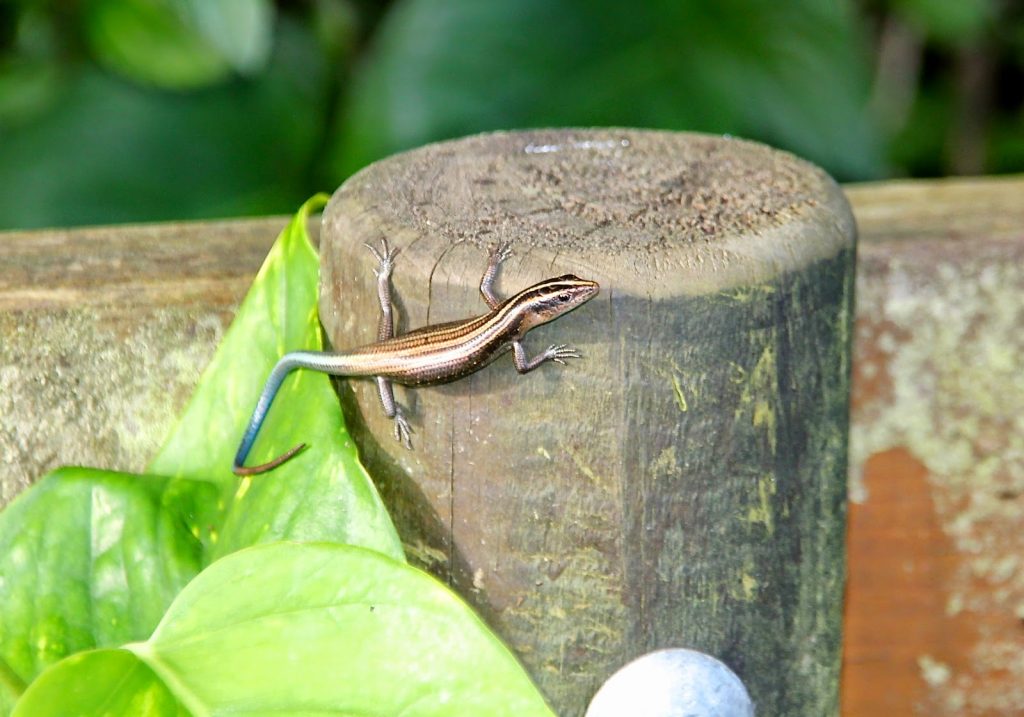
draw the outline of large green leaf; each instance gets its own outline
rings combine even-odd
[[[277,241],[201,380],[186,411],[149,468],[152,473],[214,481],[221,486],[221,518],[204,538],[214,557],[254,543],[281,539],[326,540],[366,546],[402,559],[400,542],[373,484],[359,462],[354,444],[346,431],[338,400],[327,375],[299,370],[286,379],[275,400],[250,457],[252,464],[269,460],[300,442],[310,447],[269,474],[238,480],[230,471],[241,434],[267,377],[276,362],[286,351],[323,348],[316,308],[319,261],[305,231],[309,214],[323,206],[328,196],[319,194],[301,208]]]
[[[518,662],[461,600],[429,575],[372,551],[348,546],[280,543],[244,550],[218,561],[201,573],[179,596],[149,641],[127,646],[193,715],[400,715],[404,717],[533,716],[554,717]],[[158,695],[157,685],[118,654],[60,664],[29,688],[15,713],[16,717],[78,714],[76,697],[96,682],[109,685],[111,703],[130,704],[139,689]],[[167,706],[141,715],[174,715],[178,706],[160,696]],[[116,685],[116,674],[125,674],[124,688]]]
[[[0,681],[0,714],[8,714],[17,684],[29,682],[47,666],[71,653],[95,647],[115,645],[149,636],[176,595],[200,568],[200,545],[193,532],[205,486],[150,476],[138,476],[84,468],[63,468],[48,475],[10,504],[0,515],[0,669],[8,678]]]
[[[367,61],[356,77],[333,165],[345,175],[379,157],[429,141],[480,131],[515,127],[615,125],[729,132],[773,142],[817,161],[842,177],[868,177],[881,172],[880,144],[864,110],[868,93],[868,69],[850,4],[807,0],[772,4],[761,0],[659,0],[629,4],[614,0],[524,0],[484,3],[473,0],[398,0],[380,28]]]
[[[169,477],[135,476],[88,469],[62,469],[43,479],[0,513],[0,714],[7,714],[22,684],[31,682],[44,667],[74,652],[146,638],[181,587],[214,557],[255,543],[281,539],[334,541],[363,545],[403,560],[396,532],[346,432],[337,398],[326,375],[299,372],[285,383],[252,456],[261,461],[299,441],[309,441],[311,448],[269,474],[240,480],[230,472],[234,450],[264,380],[279,355],[289,349],[321,347],[316,311],[318,261],[305,228],[311,212],[323,206],[327,195],[318,195],[304,204],[277,241],[180,422],[152,464],[152,471]]]

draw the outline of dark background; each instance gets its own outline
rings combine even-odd
[[[820,163],[840,181],[1024,171],[1024,2],[1009,0],[498,0],[0,0],[0,229],[286,213],[317,190],[333,190],[346,176],[381,156],[423,143],[485,130],[545,126],[623,125],[727,133],[766,141]]]

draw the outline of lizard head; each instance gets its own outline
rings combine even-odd
[[[583,304],[598,295],[600,288],[597,282],[579,278],[574,275],[569,274],[541,281],[519,293],[512,301],[522,309],[522,322],[519,327],[522,332],[551,321]]]

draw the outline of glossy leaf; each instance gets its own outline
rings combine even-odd
[[[871,177],[881,171],[879,142],[873,127],[864,119],[869,75],[849,3],[828,3],[815,0],[781,3],[738,0],[710,3],[697,0],[656,0],[645,3],[624,3],[613,0],[526,0],[486,4],[473,0],[404,0],[395,3],[380,29],[362,71],[356,77],[334,162],[340,173],[348,173],[381,156],[429,141],[480,131],[518,127],[615,125],[727,132],[769,141],[817,161],[842,177]]]
[[[340,545],[278,543],[241,551],[212,564],[181,593],[149,641],[127,646],[194,715],[401,715],[405,717],[453,717],[474,716],[554,717],[516,659],[460,599],[429,575],[372,551]],[[111,682],[109,674],[97,675],[95,666],[82,659],[82,665],[58,665],[28,690],[23,701],[33,717],[74,714],[74,695],[94,679]],[[117,686],[110,699],[127,704],[136,688],[156,692],[151,682],[138,679],[134,666],[124,688]],[[172,711],[145,714],[177,714]]]
[[[47,672],[37,681],[20,701],[12,717],[31,717],[47,715],[59,715],[66,717],[191,717],[191,713],[184,708],[171,692],[146,664],[128,650],[108,649],[82,653],[66,659]]]
[[[83,15],[85,34],[95,55],[107,66],[133,79],[165,88],[183,89],[207,86],[227,78],[232,71],[250,75],[262,69],[270,55],[275,10],[269,0],[91,0],[86,3]]]
[[[230,471],[243,428],[274,364],[286,351],[323,348],[316,310],[319,260],[305,230],[308,217],[326,203],[327,195],[318,195],[303,205],[274,246],[200,382],[187,409],[149,468],[152,473],[215,481],[221,488],[221,527],[203,535],[213,558],[252,543],[284,539],[325,540],[368,546],[399,559],[403,557],[397,535],[344,426],[338,399],[327,375],[306,371],[293,372],[280,389],[249,459],[254,464],[271,459],[296,444],[306,442],[309,448],[270,473],[239,480]]]
[[[309,214],[323,205],[327,196],[319,195],[304,204],[278,240],[180,422],[151,467],[169,478],[135,476],[88,469],[62,469],[42,480],[0,513],[0,715],[8,712],[21,683],[30,683],[46,665],[77,651],[146,638],[181,587],[214,557],[255,543],[280,539],[329,540],[363,545],[403,559],[396,532],[345,431],[339,404],[327,376],[300,372],[286,382],[252,457],[260,461],[303,439],[312,447],[272,473],[240,481],[229,471],[237,441],[267,374],[279,355],[288,349],[321,346],[316,311],[318,260],[305,230]]]
[[[74,652],[99,646],[109,646],[146,638],[152,631],[173,599],[200,568],[200,546],[190,529],[197,499],[201,503],[205,485],[150,476],[138,476],[84,468],[64,468],[49,474],[0,512],[0,659],[19,681],[27,684],[47,666]],[[0,714],[6,714],[14,698],[9,680],[6,691],[0,683]]]

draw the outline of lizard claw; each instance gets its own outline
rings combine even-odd
[[[394,416],[394,432],[396,440],[403,444],[407,449],[412,450],[411,437],[413,430],[402,412],[399,409]]]
[[[380,241],[381,247],[380,251],[370,244],[366,243],[364,245],[373,255],[379,264],[378,268],[374,269],[374,272],[377,277],[390,277],[394,266],[394,261],[400,250],[398,249],[390,249],[386,239],[382,238]]]
[[[577,349],[564,345],[550,345],[545,352],[546,358],[562,365],[567,365],[564,359],[573,358],[583,358]]]
[[[506,241],[502,241],[491,248],[491,261],[492,265],[497,266],[509,258],[513,254],[511,242]]]

